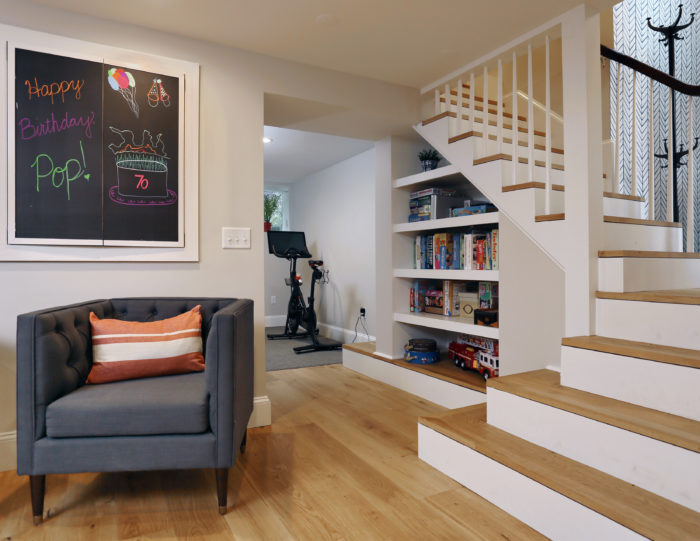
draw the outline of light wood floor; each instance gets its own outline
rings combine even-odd
[[[228,502],[238,501],[226,516],[218,516],[213,472],[191,470],[159,472],[57,475],[48,476],[45,508],[50,517],[39,527],[32,526],[28,481],[12,472],[0,473],[0,540],[21,539],[61,541],[113,539],[232,539],[249,540],[382,539],[541,539],[534,531],[417,459],[417,417],[439,413],[445,409],[335,365],[268,373],[268,392],[273,404],[273,426],[249,430],[247,451],[231,473]]]

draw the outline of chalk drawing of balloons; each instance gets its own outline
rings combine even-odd
[[[139,107],[136,101],[136,95],[135,80],[132,74],[121,68],[110,68],[107,73],[107,79],[109,84],[112,89],[119,92],[137,118],[139,117]]]

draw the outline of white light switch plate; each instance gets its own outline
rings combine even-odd
[[[222,227],[222,248],[227,249],[250,249],[250,228]]]

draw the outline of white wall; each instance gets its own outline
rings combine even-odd
[[[376,307],[375,300],[375,229],[374,210],[375,150],[371,149],[293,183],[290,195],[290,222],[292,230],[305,232],[308,247],[315,259],[323,259],[325,265],[330,271],[330,283],[317,287],[316,305],[318,318],[320,323],[352,331],[354,337],[354,327],[361,306],[366,308],[369,335],[375,336]],[[299,260],[298,269],[304,280],[303,292],[308,297],[311,275],[307,260]]]
[[[264,243],[262,205],[263,197],[263,153],[262,142],[265,92],[342,106],[349,116],[386,121],[387,133],[395,126],[408,126],[417,121],[418,95],[417,90],[263,56],[142,28],[74,14],[17,0],[0,0],[0,40],[10,32],[6,24],[200,63],[200,210],[200,261],[196,263],[0,263],[0,377],[0,395],[3,407],[0,411],[0,433],[15,429],[15,410],[5,399],[14,395],[16,315],[30,310],[95,298],[131,295],[154,296],[183,295],[248,297],[255,301],[255,394],[258,398],[266,396],[264,325]],[[251,226],[251,250],[221,250],[220,231],[222,226]],[[6,108],[5,87],[0,89],[0,108]],[[0,456],[0,470],[10,462],[6,455]],[[269,409],[261,421],[269,421]]]

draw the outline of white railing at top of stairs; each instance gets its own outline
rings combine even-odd
[[[538,244],[553,261],[561,266],[566,274],[566,335],[591,334],[594,321],[592,303],[597,282],[595,259],[603,237],[602,152],[600,54],[600,21],[598,15],[590,15],[582,4],[421,89],[426,99],[424,111],[433,108],[436,115],[447,113],[447,140],[433,143],[450,162],[451,151],[448,142],[451,136],[474,130],[475,113],[483,109],[482,141],[473,145],[474,153],[502,154],[506,138],[512,134],[512,156],[496,156],[511,161],[510,175],[500,170],[501,177],[497,190],[485,178],[482,184],[491,188],[490,196],[513,223]],[[561,96],[563,124],[563,171],[555,171],[564,184],[564,221],[535,223],[533,211],[528,218],[511,204],[512,215],[508,215],[508,203],[501,193],[501,187],[524,182],[518,175],[527,175],[527,181],[540,180],[535,177],[535,155],[544,152],[544,164],[545,215],[552,211],[552,94],[551,74],[560,72],[550,69],[550,50],[554,44],[561,47]],[[522,89],[518,88],[518,58],[527,56],[527,119],[518,121],[518,99],[513,99]],[[536,130],[534,124],[535,78],[544,82],[544,134]],[[504,70],[510,64],[513,71],[510,93],[512,116],[511,127],[504,124],[503,94]],[[462,172],[480,189],[477,169],[463,159]],[[541,63],[532,61],[535,50],[544,56],[543,73],[532,73]],[[489,93],[496,98],[495,111],[488,108]],[[483,108],[476,103],[475,94],[483,90]],[[518,147],[525,146],[526,155],[518,160]],[[526,142],[519,142],[518,132],[527,132]],[[527,159],[527,168],[518,167],[518,161]],[[520,127],[520,122],[527,122],[527,130]],[[469,127],[464,125],[464,118],[469,118]],[[418,131],[425,134],[425,127],[419,127]],[[495,140],[495,150],[489,140]]]

